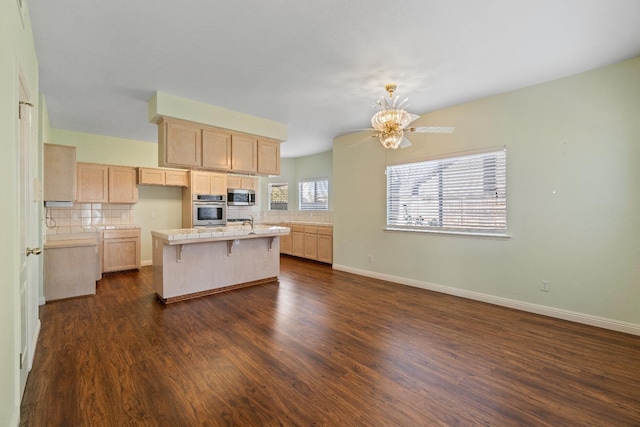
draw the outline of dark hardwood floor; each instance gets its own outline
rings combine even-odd
[[[21,426],[526,426],[640,426],[640,337],[599,329],[332,270],[329,266],[283,256],[279,284],[267,284],[165,306],[156,300],[151,287],[151,269],[105,276],[99,283],[97,296],[49,303],[41,308],[42,329],[22,405]]]

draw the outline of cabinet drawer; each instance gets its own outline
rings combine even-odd
[[[304,232],[304,226],[296,225],[291,225],[290,227],[292,232]]]
[[[317,234],[317,227],[304,226],[304,232],[307,233],[313,234]]]
[[[317,234],[322,235],[332,235],[333,233],[333,228],[331,227],[317,227]]]
[[[110,239],[131,238],[136,238],[140,236],[140,231],[136,229],[129,230],[103,230],[103,239]]]

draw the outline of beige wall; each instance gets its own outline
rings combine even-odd
[[[4,206],[0,210],[0,233],[2,240],[0,247],[0,311],[2,318],[0,322],[0,426],[17,425],[19,417],[19,370],[18,359],[20,352],[20,296],[18,292],[19,286],[19,255],[24,249],[19,241],[18,233],[20,222],[18,217],[19,195],[19,164],[17,123],[18,111],[18,77],[21,70],[26,80],[30,94],[30,101],[35,105],[32,109],[31,156],[32,181],[41,176],[38,159],[39,155],[38,132],[38,68],[30,21],[27,13],[22,21],[16,0],[0,0],[0,76],[0,180],[3,184],[0,188],[0,197]],[[37,314],[37,283],[42,274],[38,266],[38,261],[30,259],[35,269],[33,281],[34,287],[35,307],[30,301],[28,313],[29,336],[36,338],[39,325]],[[37,219],[34,215],[34,240],[38,240],[40,231],[37,226]],[[32,209],[37,216],[39,203],[33,201]]]
[[[386,151],[376,142],[350,147],[362,134],[344,136],[334,140],[334,262],[339,267],[370,275],[380,275],[420,286],[483,298],[536,308],[543,307],[569,315],[584,316],[640,332],[640,190],[640,57],[604,68],[423,115],[415,124],[456,126],[452,135],[411,134],[411,148]],[[500,145],[507,146],[508,239],[385,231],[385,164],[441,154]],[[550,280],[550,292],[540,292],[540,280]]]

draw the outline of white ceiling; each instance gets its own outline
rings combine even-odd
[[[397,82],[399,96],[409,98],[408,111],[419,114],[592,69],[640,55],[640,1],[636,0],[292,0],[256,0],[234,1],[210,0],[128,0],[30,0],[29,5],[40,72],[40,93],[45,94],[52,127],[76,131],[147,141],[157,141],[157,127],[147,121],[147,103],[155,90],[287,124],[290,138],[282,145],[282,157],[296,157],[331,150],[333,137],[355,128],[369,127],[373,101],[383,95],[386,82]]]

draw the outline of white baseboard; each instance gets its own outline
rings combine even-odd
[[[333,263],[333,269],[359,275],[415,287],[460,297],[538,314],[611,330],[640,336],[640,325],[571,311],[490,295],[442,285],[435,284],[401,277],[354,268]]]
[[[46,303],[45,297],[44,296],[40,296],[38,300],[39,307],[40,306],[45,305]]]
[[[152,264],[152,260],[145,260],[141,261],[141,266],[151,266]]]

